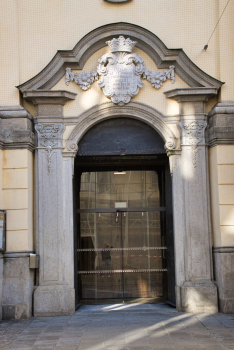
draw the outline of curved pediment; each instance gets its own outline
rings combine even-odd
[[[92,31],[82,38],[72,50],[58,51],[48,65],[36,76],[17,87],[20,91],[44,89],[49,90],[65,75],[65,70],[68,66],[74,70],[82,70],[88,59],[98,50],[106,46],[106,41],[110,40],[117,36],[122,35],[131,39],[137,42],[136,46],[149,55],[159,69],[167,68],[171,65],[175,66],[175,71],[178,76],[191,87],[213,87],[220,88],[223,83],[207,74],[195,65],[187,56],[182,49],[168,49],[156,35],[149,31],[139,26],[127,23],[115,23],[102,26]]]

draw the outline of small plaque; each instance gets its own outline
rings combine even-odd
[[[121,208],[127,208],[127,202],[115,202],[115,208],[118,208],[116,209]]]
[[[6,211],[4,210],[0,210],[0,252],[6,250]]]

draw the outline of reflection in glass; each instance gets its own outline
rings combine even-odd
[[[116,208],[115,203],[126,203],[126,207],[130,208],[143,207],[157,207],[160,205],[160,201],[158,181],[158,174],[154,171],[127,171],[122,173],[114,172],[93,172],[83,173],[81,177],[80,200],[80,209],[109,208]]]
[[[140,211],[130,212],[107,213],[103,212],[85,213],[80,213],[80,236],[78,254],[78,272],[81,295],[82,299],[115,298],[155,298],[163,296],[163,283],[166,269],[164,239],[164,211]],[[83,173],[81,181],[80,204],[81,209],[110,208],[115,208],[116,204],[121,205],[126,202],[126,208],[153,207],[160,207],[160,198],[157,173],[153,171],[127,171],[123,174],[115,174],[111,172]]]

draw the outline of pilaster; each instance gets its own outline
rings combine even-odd
[[[75,94],[64,91],[33,91],[24,93],[24,97],[31,100],[36,106],[35,128],[37,133],[36,162],[36,176],[37,236],[36,251],[40,258],[39,275],[39,282],[34,294],[34,316],[43,316],[66,315],[74,313],[75,309],[74,291],[73,256],[73,222],[67,218],[67,212],[71,210],[72,200],[72,179],[69,181],[71,162],[63,160],[63,133],[65,129],[63,123],[63,111],[62,107],[67,101],[75,98]]]
[[[168,98],[173,98],[179,103],[180,109],[180,119],[179,126],[181,130],[181,155],[179,160],[177,155],[170,155],[170,161],[173,165],[173,197],[175,228],[175,244],[182,246],[174,248],[177,252],[176,257],[176,274],[177,308],[182,311],[195,312],[217,312],[217,291],[213,280],[211,242],[210,210],[209,197],[208,172],[207,147],[205,140],[205,129],[207,125],[207,118],[205,112],[205,102],[218,91],[214,88],[192,88],[190,89],[177,89],[165,93]],[[182,253],[178,257],[178,252]],[[181,213],[177,213],[180,209]]]

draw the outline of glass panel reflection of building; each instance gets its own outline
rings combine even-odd
[[[109,208],[115,208],[115,202],[125,202],[128,208],[145,207],[157,207],[160,205],[159,200],[158,174],[154,171],[127,171],[122,173],[114,172],[95,172],[83,173],[81,177],[80,200],[80,209]]]
[[[80,213],[80,234],[79,267],[82,290],[82,298],[121,298],[125,297],[134,298],[153,298],[162,296],[162,287],[163,271],[159,271],[164,267],[162,250],[156,249],[162,245],[161,224],[163,214],[159,211],[148,211],[144,212],[120,212],[116,220],[116,213]],[[156,172],[152,171],[130,171],[120,174],[109,172],[84,173],[81,180],[80,203],[80,209],[92,209],[99,208],[104,209],[115,208],[116,204],[122,203],[128,208],[147,208],[160,206],[158,179]],[[104,263],[104,255],[110,257],[108,262]],[[110,253],[102,253],[106,250]]]

